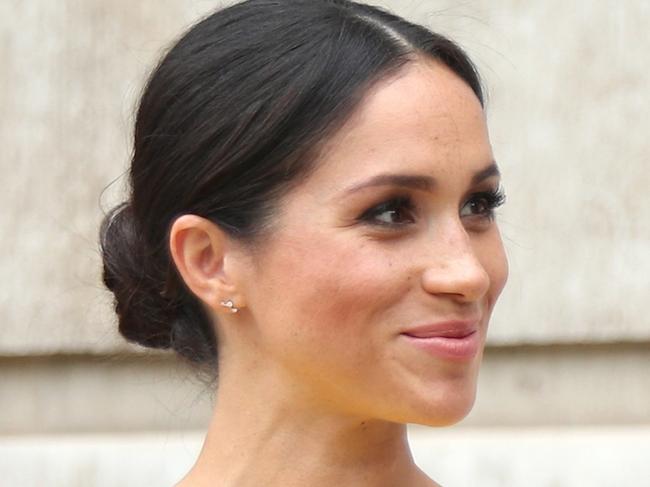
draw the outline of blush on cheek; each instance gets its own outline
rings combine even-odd
[[[493,225],[486,233],[482,235],[475,248],[476,253],[481,265],[487,274],[489,279],[489,286],[486,297],[489,311],[493,308],[506,283],[508,275],[508,265],[507,258],[497,225]]]
[[[489,261],[489,265],[486,269],[490,278],[490,288],[488,294],[488,310],[491,312],[506,284],[509,272],[507,259],[505,253],[501,247],[500,252],[496,252],[492,259]]]
[[[396,283],[390,281],[391,272],[386,259],[381,259],[368,247],[338,242],[327,243],[322,240],[317,244],[301,246],[300,250],[292,254],[286,264],[287,273],[286,294],[293,306],[292,313],[294,321],[318,334],[323,339],[361,339],[365,328],[376,324],[373,319],[395,299]]]

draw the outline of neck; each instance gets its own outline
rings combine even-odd
[[[214,413],[202,450],[193,469],[177,487],[256,487],[260,485],[290,487],[307,485],[311,487],[352,486],[358,487],[409,486],[436,486],[415,465],[408,445],[405,425],[366,419],[316,409],[304,403],[290,390],[278,388],[278,382],[274,381],[272,389],[260,383],[254,388],[240,386],[245,382],[232,380],[221,375]]]

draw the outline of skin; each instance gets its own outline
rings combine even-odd
[[[497,188],[500,178],[494,171],[475,183],[471,179],[494,164],[484,113],[472,90],[448,68],[433,61],[420,59],[373,87],[353,117],[326,145],[316,171],[282,200],[273,232],[253,249],[230,239],[218,227],[194,215],[185,215],[175,221],[169,238],[172,256],[185,282],[215,317],[220,350],[220,374],[214,413],[201,454],[192,470],[178,485],[182,487],[223,486],[437,486],[414,465],[406,438],[406,422],[440,426],[455,424],[467,415],[474,404],[478,374],[490,315],[507,278],[507,262],[496,222],[481,207],[476,194]],[[452,319],[478,319],[481,342],[479,353],[471,359],[457,360],[440,357],[416,348],[400,335],[406,328]],[[409,187],[388,183],[349,190],[387,172],[434,178],[431,187]],[[376,207],[395,196],[409,197],[413,207]],[[234,315],[219,303],[231,298],[240,311]]]

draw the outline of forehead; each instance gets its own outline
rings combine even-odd
[[[314,174],[316,179],[336,184],[336,180],[348,181],[385,171],[419,171],[438,177],[451,170],[472,172],[492,160],[492,155],[483,108],[470,87],[446,66],[433,60],[407,64],[398,74],[375,85],[349,120],[324,146],[318,166]]]

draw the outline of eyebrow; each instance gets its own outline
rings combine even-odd
[[[377,175],[369,179],[344,190],[343,193],[347,195],[369,187],[384,186],[395,186],[415,189],[425,191],[432,192],[436,185],[436,181],[433,177],[415,174],[386,173]],[[496,162],[492,162],[491,164],[475,173],[472,177],[471,181],[472,185],[476,185],[488,178],[501,175]]]

